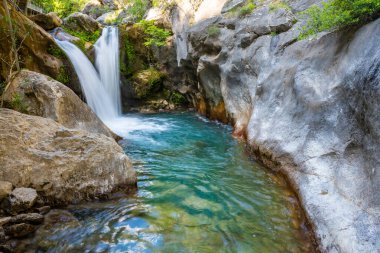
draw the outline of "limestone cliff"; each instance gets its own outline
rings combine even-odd
[[[267,165],[286,174],[297,191],[316,234],[322,252],[380,252],[380,199],[377,193],[380,189],[379,157],[380,151],[380,116],[379,112],[380,86],[380,19],[361,27],[352,27],[344,31],[318,34],[316,38],[305,40],[297,40],[303,21],[298,22],[297,12],[318,1],[292,1],[289,9],[270,10],[266,3],[244,18],[235,18],[228,15],[219,16],[197,23],[186,31],[189,41],[187,48],[189,55],[184,62],[187,68],[194,71],[197,77],[193,87],[198,86],[196,105],[199,111],[211,117],[232,122],[235,127],[235,135],[245,137],[255,153]]]

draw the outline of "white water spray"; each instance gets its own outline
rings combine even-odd
[[[120,82],[119,73],[119,59],[118,36],[118,31],[116,27],[108,27],[103,30],[102,35],[95,45],[96,55],[96,64],[98,71],[95,68],[84,53],[72,43],[65,41],[56,40],[59,45],[66,53],[70,59],[78,76],[80,83],[88,105],[97,115],[104,122],[117,118],[121,115],[121,108],[119,82]]]

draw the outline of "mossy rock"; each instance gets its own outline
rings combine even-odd
[[[133,75],[132,81],[132,85],[138,98],[143,99],[145,99],[153,96],[162,89],[162,82],[165,76],[165,74],[153,68],[148,68],[150,69],[143,70]]]

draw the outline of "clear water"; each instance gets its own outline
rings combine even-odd
[[[138,191],[132,196],[124,197],[108,201],[74,206],[69,209],[79,221],[79,225],[52,226],[45,235],[34,242],[34,247],[44,248],[49,252],[209,252],[255,252],[259,253],[312,252],[313,250],[302,228],[298,206],[293,195],[280,178],[275,176],[250,159],[244,148],[243,144],[232,138],[230,128],[204,119],[195,114],[187,113],[170,113],[151,115],[131,115],[113,124],[120,124],[116,130],[127,138],[121,144],[127,153],[133,160],[139,176]]]

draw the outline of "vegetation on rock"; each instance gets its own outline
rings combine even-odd
[[[130,16],[132,16],[135,21],[141,21],[150,3],[148,0],[132,0],[130,1],[131,5],[127,11]]]
[[[271,11],[276,11],[282,9],[287,10],[291,10],[290,6],[285,2],[280,0],[278,0],[271,2],[269,5],[270,12]]]
[[[302,13],[302,14],[308,18],[307,24],[303,28],[299,37],[299,39],[304,39],[319,32],[333,30],[335,29],[370,21],[380,16],[380,0],[332,0],[322,3],[322,7],[316,6],[312,6]]]
[[[212,26],[208,27],[207,32],[209,37],[217,37],[220,33],[220,29],[219,27],[215,25],[210,25]]]
[[[140,22],[135,24],[136,26],[141,27],[145,34],[145,40],[144,45],[147,46],[159,46],[157,47],[165,46],[167,38],[171,36],[172,34],[170,31],[162,28],[157,27],[154,23],[154,20],[149,21],[147,20],[141,20]]]
[[[246,16],[247,15],[251,14],[256,7],[256,5],[252,2],[254,1],[250,0],[247,4],[242,7],[241,8],[239,11],[239,16],[242,17]]]

